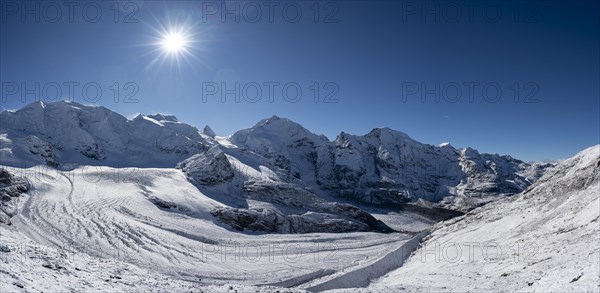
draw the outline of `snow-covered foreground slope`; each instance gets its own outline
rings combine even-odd
[[[498,201],[472,211],[464,216],[440,223],[404,266],[382,278],[370,287],[370,291],[409,291],[413,292],[441,291],[548,292],[600,292],[600,144],[583,151],[574,157],[563,162],[523,193],[508,199]]]
[[[211,285],[226,285],[212,288],[227,290],[229,285],[246,286],[273,284],[286,287],[299,285],[339,271],[367,265],[400,246],[412,236],[398,233],[389,234],[364,232],[345,234],[256,234],[235,232],[216,222],[210,211],[225,204],[206,196],[188,181],[184,173],[176,169],[142,169],[99,167],[84,167],[65,172],[45,167],[23,169],[6,167],[12,174],[29,178],[31,189],[12,200],[19,210],[11,219],[12,225],[0,224],[1,263],[0,272],[0,291],[7,292],[18,290],[33,291],[110,290],[141,291],[149,289],[180,292]]]

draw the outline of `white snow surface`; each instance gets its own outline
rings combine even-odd
[[[513,197],[504,199],[474,210],[464,216],[435,225],[431,234],[405,265],[380,279],[369,287],[368,291],[407,292],[425,292],[442,291],[465,292],[600,292],[600,145],[596,145],[563,162],[523,193]]]
[[[338,271],[364,266],[387,254],[410,238],[407,234],[358,233],[340,234],[317,233],[276,235],[234,232],[213,220],[210,210],[223,204],[204,195],[177,169],[147,169],[96,167],[87,166],[68,171],[60,171],[46,167],[22,168],[4,167],[12,173],[29,179],[32,189],[17,199],[20,211],[11,219],[12,225],[0,225],[0,244],[3,248],[0,271],[0,292],[25,291],[29,292],[52,291],[165,291],[182,292],[192,290],[219,291],[228,292],[230,285],[241,292],[267,291],[274,292],[271,287],[254,287],[272,284],[299,286],[307,282]]]

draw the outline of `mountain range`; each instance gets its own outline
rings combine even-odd
[[[159,114],[137,116],[131,120],[104,107],[87,106],[73,102],[63,101],[52,103],[34,102],[17,111],[0,112],[0,160],[4,166],[29,167],[41,164],[62,170],[91,165],[96,166],[150,168],[179,168],[203,193],[214,196],[227,203],[229,207],[213,210],[214,216],[235,229],[285,233],[364,231],[391,231],[359,207],[402,209],[409,205],[429,208],[433,206],[466,211],[502,196],[519,193],[531,185],[554,165],[549,164],[527,163],[506,155],[483,154],[472,148],[456,148],[447,143],[437,146],[420,143],[404,133],[388,128],[376,128],[364,135],[341,133],[332,141],[323,135],[315,134],[289,119],[273,116],[226,137],[218,137],[208,125],[202,130],[179,121],[175,116]]]

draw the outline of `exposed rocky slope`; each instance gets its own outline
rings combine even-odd
[[[28,191],[30,187],[29,182],[25,178],[16,176],[5,169],[0,168],[0,224],[11,224],[10,219],[15,214],[17,205],[17,200],[23,193]]]

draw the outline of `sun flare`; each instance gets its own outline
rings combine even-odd
[[[161,44],[163,49],[168,53],[172,54],[176,54],[180,52],[185,50],[187,45],[188,41],[185,35],[181,33],[177,32],[171,32],[164,35]]]
[[[205,62],[199,58],[199,54],[205,50],[207,41],[206,36],[206,29],[191,20],[172,21],[166,20],[162,23],[156,24],[155,26],[149,25],[153,33],[149,38],[150,42],[146,43],[150,49],[147,53],[154,55],[152,60],[147,64],[147,69],[156,68],[158,73],[166,63],[170,70],[174,68],[181,72],[183,65],[187,64],[195,72],[196,62],[206,66]]]

